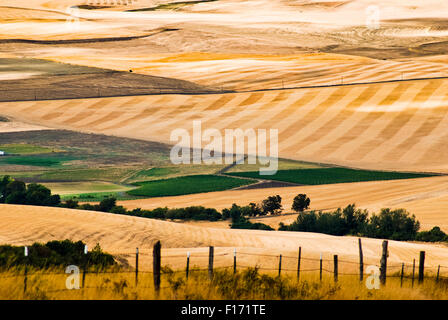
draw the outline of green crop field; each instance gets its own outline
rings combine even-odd
[[[269,176],[261,176],[258,171],[250,172],[242,172],[228,173],[228,175],[258,179],[262,179],[289,182],[306,185],[314,185],[355,182],[385,180],[408,179],[433,176],[429,174],[405,173],[395,172],[360,170],[345,168],[316,168],[314,169],[305,169],[279,170],[275,175]]]
[[[22,143],[20,144],[4,144],[0,145],[0,150],[1,150],[9,154],[18,154],[22,155],[29,154],[39,154],[50,153],[55,151],[59,151],[60,150],[55,150],[50,148],[34,145]]]
[[[0,164],[4,164],[23,165],[28,166],[49,167],[53,167],[61,165],[64,162],[72,161],[78,159],[77,157],[65,156],[61,155],[61,156],[50,157],[34,156],[6,156],[0,159]]]
[[[138,196],[154,197],[183,195],[188,194],[226,190],[250,184],[254,182],[253,180],[214,175],[193,175],[191,176],[187,176],[139,183],[139,188],[129,191],[128,194]]]

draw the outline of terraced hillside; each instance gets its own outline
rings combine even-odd
[[[192,120],[201,120],[203,129],[214,128],[220,130],[230,128],[279,129],[279,157],[318,162],[324,162],[364,168],[379,169],[446,172],[448,168],[448,154],[445,147],[448,121],[447,114],[447,96],[448,80],[436,79],[435,80],[413,81],[309,89],[202,95],[171,95],[47,101],[0,103],[0,112],[22,121],[52,127],[108,134],[170,143],[171,130],[183,128],[192,132]]]

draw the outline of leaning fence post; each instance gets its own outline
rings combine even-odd
[[[160,289],[161,275],[160,277],[161,269],[161,245],[160,241],[158,241],[154,244],[153,251],[153,272],[154,288],[157,294],[158,293]]]
[[[209,278],[211,281],[213,278],[213,271],[214,253],[214,248],[215,247],[211,246],[209,248],[209,264],[208,268]]]
[[[279,263],[278,270],[278,274],[279,278],[281,276],[282,260],[282,256],[280,253],[279,258]]]
[[[439,280],[440,269],[440,265],[438,265],[438,269],[437,273],[436,282],[440,281]]]
[[[322,252],[320,255],[320,281],[322,281]]]
[[[26,245],[24,248],[25,263],[24,278],[24,293],[25,293],[27,289],[27,285],[28,267],[28,248]]]
[[[415,259],[413,259],[413,264],[412,279],[412,288],[414,287],[415,271]]]
[[[187,256],[186,271],[186,278],[187,280],[189,276],[189,272],[190,258],[190,252],[187,252]]]
[[[380,267],[380,279],[382,285],[386,284],[387,268],[387,262],[388,246],[388,242],[386,239],[382,244],[382,256],[380,262],[381,266]]]
[[[234,256],[233,271],[235,275],[237,271],[237,251],[235,247],[234,249]]]
[[[363,260],[363,254],[361,238],[358,238],[359,250],[359,262],[360,278],[361,283],[363,280],[364,267]]]
[[[138,280],[139,264],[139,250],[140,249],[136,248],[136,259],[135,276],[135,284],[136,288],[138,284]]]
[[[301,247],[299,247],[298,260],[297,276],[297,280],[299,281],[300,277],[300,272],[301,256]]]
[[[334,255],[334,281],[337,282],[338,280],[338,255]]]
[[[400,287],[404,286],[403,285],[404,269],[404,263],[402,263],[401,275],[400,280]]]
[[[87,271],[88,263],[88,256],[87,258],[88,251],[88,247],[89,246],[85,245],[84,250],[84,264],[82,280],[82,288],[85,288],[85,280]]]
[[[424,269],[425,255],[425,251],[420,251],[419,267],[418,282],[421,283],[424,281]]]

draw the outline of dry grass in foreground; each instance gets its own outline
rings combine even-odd
[[[210,282],[206,271],[192,270],[187,281],[183,272],[179,273],[165,268],[162,277],[161,289],[158,295],[154,291],[152,274],[144,274],[139,277],[138,287],[135,287],[134,272],[87,274],[85,288],[69,290],[65,287],[67,275],[60,271],[56,273],[38,272],[28,277],[26,293],[23,285],[24,279],[23,272],[13,270],[1,273],[0,300],[111,300],[134,300],[138,299],[147,300],[161,299],[166,300],[218,300],[222,299],[245,300],[257,299],[270,300],[403,300],[448,299],[447,287],[448,283],[442,279],[437,283],[434,278],[426,278],[424,283],[420,285],[416,280],[413,286],[410,279],[405,278],[401,288],[400,277],[391,277],[387,279],[387,284],[379,289],[368,289],[364,282],[360,282],[358,276],[342,276],[336,284],[332,276],[325,275],[320,282],[318,273],[311,273],[302,275],[299,282],[294,275],[261,274],[255,267],[239,271],[234,275],[232,270],[219,270],[214,273],[214,279]]]

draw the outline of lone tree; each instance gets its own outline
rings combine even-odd
[[[302,212],[310,207],[310,198],[305,194],[299,194],[293,199],[292,210],[293,210],[297,212]]]
[[[281,202],[281,200],[282,200],[280,195],[275,195],[277,196],[270,196],[266,199],[262,201],[262,206],[263,212],[267,214],[269,213],[273,215],[281,213],[283,209]]]

